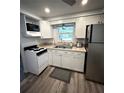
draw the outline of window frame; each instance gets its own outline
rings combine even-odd
[[[62,25],[61,25],[57,27],[58,31],[58,38],[60,42],[73,42],[75,37],[75,23],[64,23],[65,25],[68,24],[72,24],[69,26],[73,26],[74,27],[73,31],[74,30],[72,33],[73,37],[72,36],[72,40],[61,40],[60,38],[60,34],[72,34],[69,32],[59,32],[59,27],[62,27]]]

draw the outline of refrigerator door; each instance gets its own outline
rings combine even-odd
[[[91,43],[94,42],[98,42],[96,43],[100,42],[104,42],[104,24],[95,24],[92,26],[91,37]]]
[[[86,71],[85,75],[86,79],[92,80],[95,81],[102,83],[104,83],[104,44],[93,43],[89,43],[88,47],[88,51],[86,65]]]

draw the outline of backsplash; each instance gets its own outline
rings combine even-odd
[[[54,42],[54,39],[47,39],[49,40],[45,40],[41,42],[41,45],[43,45],[53,44],[58,45],[64,45],[62,44],[66,45],[69,45],[71,43],[69,42]],[[75,38],[72,43],[73,43],[73,46],[77,46],[76,45],[78,41],[83,47],[85,44],[85,38]]]
[[[48,45],[53,44],[53,39],[42,39],[38,41],[39,43],[39,45]]]
[[[75,38],[74,42],[72,43],[76,44],[78,42],[82,44],[84,47],[85,43],[85,38]]]

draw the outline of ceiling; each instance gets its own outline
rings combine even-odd
[[[65,3],[61,0],[20,0],[20,6],[21,10],[24,10],[39,17],[46,18],[56,17],[66,15],[78,13],[83,12],[96,10],[105,8],[104,7],[104,0],[88,0],[88,3],[86,5],[82,6],[81,3],[82,0],[76,0],[76,4],[75,4],[72,6],[69,5]],[[44,10],[45,7],[51,8],[50,9],[51,12],[48,14],[45,13]]]

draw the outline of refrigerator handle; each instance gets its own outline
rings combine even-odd
[[[93,42],[92,41],[92,37],[93,29],[93,24],[91,24],[90,27],[90,34],[89,32],[90,36],[89,39],[89,43]]]
[[[88,37],[89,32],[88,34],[88,29],[90,25],[86,25],[86,29],[85,38],[85,47],[87,47],[89,40],[89,35]]]
[[[93,24],[89,25],[87,25],[86,28],[86,37],[85,35],[87,42],[87,43],[91,43],[92,41],[92,34],[93,28]]]
[[[88,38],[88,26],[90,25],[86,25],[86,32],[85,37]]]

